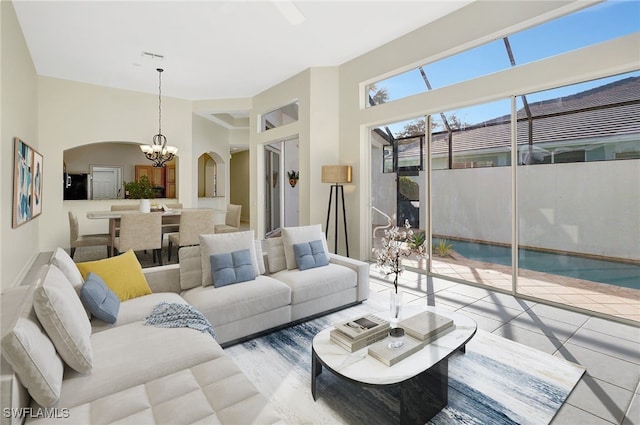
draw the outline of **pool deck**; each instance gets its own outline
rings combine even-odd
[[[518,293],[524,295],[551,302],[591,311],[627,321],[640,322],[640,290],[616,286],[552,274],[520,269],[518,277]],[[434,256],[432,263],[432,270],[434,274],[459,280],[481,284],[508,292],[512,292],[512,272],[510,267],[497,264],[471,260],[462,257],[456,258]],[[424,260],[419,264],[414,261],[408,260],[405,265],[424,270],[425,266]]]

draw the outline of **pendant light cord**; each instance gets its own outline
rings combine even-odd
[[[157,68],[157,70],[159,73],[159,119],[159,130],[158,134],[160,135],[162,134],[161,131],[161,77],[163,70],[162,68]]]

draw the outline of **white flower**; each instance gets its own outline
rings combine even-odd
[[[426,257],[426,247],[424,242],[416,246],[414,239],[414,233],[408,220],[405,219],[404,230],[400,230],[396,224],[389,229],[385,230],[382,240],[382,248],[376,250],[376,261],[382,274],[387,276],[395,273],[394,286],[397,293],[397,285],[398,275],[405,271],[402,262],[402,257],[408,257],[414,253],[418,258],[422,258]],[[395,221],[395,214],[392,220]]]

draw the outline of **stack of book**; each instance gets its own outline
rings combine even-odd
[[[354,319],[337,324],[330,332],[330,341],[350,352],[354,352],[383,339],[387,336],[390,327],[389,322],[374,315],[367,315]]]
[[[371,345],[368,350],[369,355],[389,366],[393,365],[414,353],[420,350],[430,342],[456,328],[452,319],[427,311],[408,318],[400,322],[398,326],[404,329],[405,333],[403,340],[404,344],[398,348],[390,348],[388,341],[384,340]]]

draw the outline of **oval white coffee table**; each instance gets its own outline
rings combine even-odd
[[[474,320],[465,316],[445,309],[428,306],[420,307],[403,306],[403,317],[409,317],[424,311],[431,311],[454,320],[455,329],[435,339],[420,350],[392,366],[388,366],[367,354],[367,347],[351,353],[330,341],[330,332],[333,327],[323,330],[314,337],[312,345],[312,367],[311,386],[312,396],[316,401],[316,379],[324,366],[338,377],[363,385],[374,386],[399,386],[401,390],[400,409],[400,424],[424,424],[448,404],[448,358],[458,350],[464,352],[466,343],[476,334],[477,325]],[[375,315],[388,319],[388,312]]]

